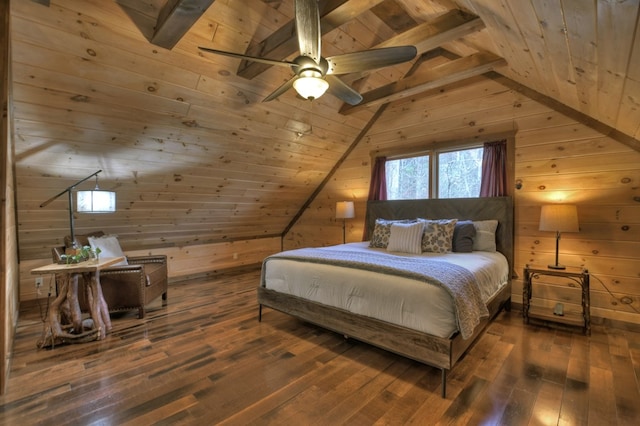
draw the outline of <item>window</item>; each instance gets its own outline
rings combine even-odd
[[[397,158],[391,157],[387,159],[385,167],[387,187],[387,200],[405,199],[436,198],[455,198],[478,197],[480,192],[483,150],[482,146],[474,146],[456,150],[434,150],[426,154],[423,152],[416,156]]]
[[[430,155],[424,155],[409,158],[405,158],[394,160],[386,160],[385,168],[387,187],[387,198],[390,200],[407,199],[418,199],[429,198],[429,171]]]
[[[438,170],[437,179],[438,185],[437,198],[455,198],[478,197],[480,193],[482,167],[483,147],[438,153]]]

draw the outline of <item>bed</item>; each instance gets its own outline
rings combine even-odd
[[[263,306],[275,309],[341,334],[376,346],[440,369],[442,379],[441,394],[446,397],[446,375],[502,308],[509,309],[513,271],[513,206],[511,197],[381,201],[368,201],[365,222],[371,241],[322,248],[290,250],[265,259],[258,289],[259,317],[261,321]],[[418,218],[428,218],[432,223],[440,219],[472,221],[476,225],[497,220],[494,237],[495,249],[478,251],[475,245],[473,253],[422,253],[390,252],[381,246],[370,248],[370,243],[375,246],[379,234],[376,225],[377,218],[397,222],[406,221],[407,225],[395,225],[394,231],[412,229]]]

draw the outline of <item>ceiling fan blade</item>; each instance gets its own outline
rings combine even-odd
[[[232,57],[250,61],[259,62],[271,65],[276,65],[292,67],[297,67],[297,64],[289,61],[281,60],[283,61],[250,56],[241,54],[214,49],[203,47],[197,47],[201,50],[211,53]]]
[[[295,15],[296,29],[300,51],[300,55],[310,57],[318,64],[320,60],[321,45],[320,22],[320,18],[317,0],[295,0]]]
[[[344,82],[339,78],[332,75],[326,75],[325,79],[329,84],[328,92],[345,102],[351,105],[356,105],[360,103],[363,99],[361,95],[356,91]]]
[[[413,46],[398,46],[396,47],[382,48],[344,54],[326,58],[329,65],[327,74],[342,74],[366,71],[409,61],[416,57],[417,49]]]
[[[268,102],[275,99],[291,88],[293,87],[293,83],[298,77],[299,76],[295,75],[293,77],[279,87],[273,92],[264,99],[263,102]]]

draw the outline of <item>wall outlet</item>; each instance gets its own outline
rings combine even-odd
[[[43,277],[36,277],[35,280],[35,287],[38,289],[42,287],[43,283]]]

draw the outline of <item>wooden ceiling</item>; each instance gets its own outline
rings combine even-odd
[[[321,0],[323,56],[401,44],[414,44],[420,53],[416,61],[342,78],[363,94],[364,103],[348,107],[329,94],[311,102],[298,98],[292,89],[273,102],[261,101],[291,76],[290,70],[200,52],[198,46],[280,59],[297,57],[293,20],[293,0],[52,0],[48,1],[14,1],[11,5],[12,30],[13,98],[12,118],[15,131],[21,252],[26,259],[41,256],[67,233],[67,203],[62,199],[41,210],[39,204],[76,181],[102,168],[100,186],[118,191],[118,213],[78,222],[79,230],[100,228],[121,235],[128,249],[234,240],[281,234],[371,122],[381,104],[431,95],[439,87],[480,75],[494,78],[513,90],[519,90],[637,149],[640,130],[640,51],[638,47],[638,1],[511,0]]]

